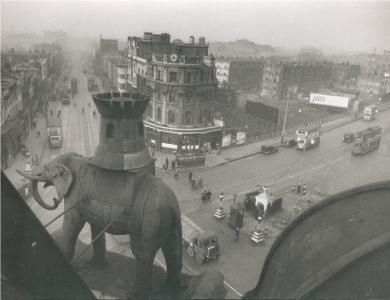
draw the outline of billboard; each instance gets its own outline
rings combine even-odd
[[[350,103],[350,99],[349,97],[337,96],[323,94],[311,93],[310,96],[309,103],[314,104],[328,106],[342,108],[348,108]]]
[[[236,134],[236,145],[240,145],[245,143],[246,137],[246,133],[244,132],[238,131]]]
[[[245,113],[265,120],[276,124],[278,123],[279,115],[279,109],[272,106],[266,105],[262,103],[257,102],[247,101],[245,109]]]
[[[222,139],[222,147],[226,147],[230,146],[231,142],[231,137],[232,137],[230,133],[229,134],[225,134]]]

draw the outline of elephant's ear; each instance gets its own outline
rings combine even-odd
[[[68,193],[73,182],[73,175],[71,170],[67,167],[61,164],[60,164],[55,167],[56,171],[55,173],[56,173],[53,179],[53,182],[57,191],[59,198],[58,200],[62,200]]]

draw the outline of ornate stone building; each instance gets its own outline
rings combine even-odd
[[[221,143],[222,127],[214,125],[214,110],[216,99],[217,82],[216,77],[215,60],[213,56],[208,54],[208,46],[203,37],[199,37],[199,42],[195,44],[195,39],[191,36],[188,43],[178,40],[170,41],[170,35],[166,33],[154,34],[145,32],[143,38],[133,37],[128,37],[129,49],[128,58],[129,84],[152,98],[145,114],[146,140],[158,150],[179,151],[196,151],[209,146],[213,148]]]

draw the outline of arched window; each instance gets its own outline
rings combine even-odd
[[[186,111],[185,114],[185,125],[192,125],[192,111]]]
[[[110,123],[108,125],[107,123],[106,130],[106,138],[114,138],[114,125]]]

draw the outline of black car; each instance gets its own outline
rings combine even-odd
[[[346,132],[348,133],[345,133],[343,138],[343,142],[350,143],[351,143],[355,140],[355,136],[354,133],[350,132]]]
[[[276,146],[272,145],[262,145],[261,148],[261,153],[266,154],[266,155],[278,152],[278,148]]]
[[[297,141],[294,139],[287,139],[289,140],[285,140],[281,145],[288,148],[295,147],[297,145]]]

